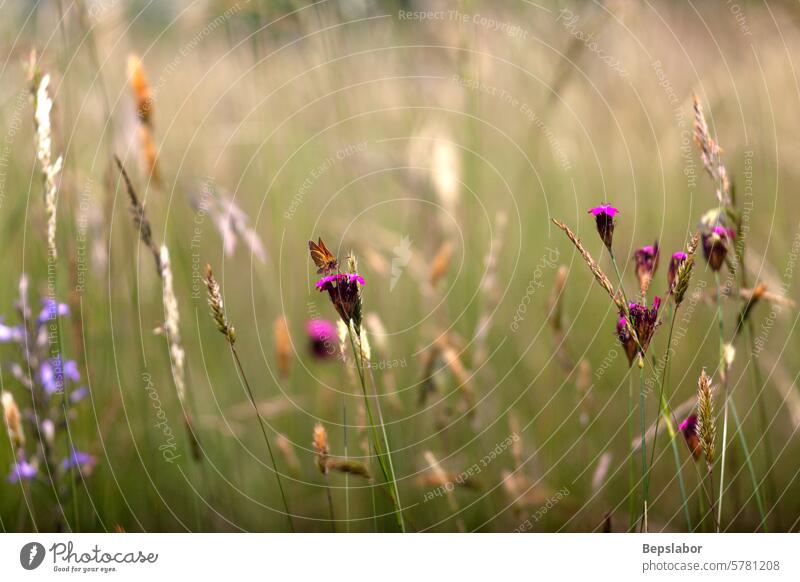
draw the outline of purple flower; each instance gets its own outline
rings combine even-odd
[[[720,226],[714,226],[710,232],[706,232],[701,235],[702,241],[703,252],[707,262],[713,271],[719,271],[724,263],[728,252],[728,243],[734,236],[734,231],[730,229]]]
[[[327,285],[346,280],[346,283],[352,283],[357,282],[364,286],[365,282],[364,278],[356,273],[336,273],[338,274],[329,275],[322,278],[316,283],[316,287],[321,290]]]
[[[0,342],[12,342],[10,341],[18,342],[22,340],[23,336],[23,331],[21,326],[7,326],[0,322]]]
[[[73,448],[71,455],[63,460],[61,466],[64,471],[66,471],[76,466],[80,471],[88,473],[92,470],[96,463],[96,458],[93,456],[87,453],[79,451]]]
[[[63,371],[63,375],[69,379],[75,382],[80,381],[80,375],[78,370],[77,363],[73,360],[67,360],[64,364]]]
[[[310,348],[313,355],[320,359],[325,359],[333,357],[336,352],[336,346],[333,340],[337,334],[335,325],[329,321],[324,319],[313,319],[306,322],[306,329],[310,344]]]
[[[681,265],[689,256],[684,252],[680,251],[679,252],[673,253],[671,258],[667,276],[669,293],[672,293],[673,290],[677,281],[677,277],[678,271]]]
[[[71,403],[75,404],[82,400],[88,393],[88,389],[84,386],[82,386],[71,392],[70,391],[69,398]]]
[[[319,291],[327,291],[332,302],[337,312],[345,323],[349,325],[352,320],[357,333],[360,333],[361,317],[361,298],[359,285],[365,285],[364,278],[356,273],[339,273],[323,277],[315,284]]]
[[[39,372],[39,378],[42,385],[48,394],[52,394],[58,392],[58,386],[55,378],[55,374],[52,365],[48,359],[41,364]]]
[[[625,351],[630,366],[632,364],[637,352],[637,348],[636,343],[629,331],[626,318],[623,316],[618,320],[617,327],[617,336]]]
[[[614,216],[620,211],[616,208],[607,204],[604,204],[591,208],[588,212],[595,217],[597,230],[606,247],[610,252],[613,238],[614,225]]]
[[[700,458],[701,452],[701,446],[697,432],[697,418],[696,414],[692,414],[679,424],[679,429],[683,435],[689,449],[696,460]]]
[[[637,250],[634,254],[634,258],[636,265],[636,274],[641,288],[644,293],[649,286],[650,281],[654,273],[658,266],[659,258],[659,253],[658,240],[651,246],[645,246]]]
[[[39,323],[43,323],[46,321],[54,319],[59,316],[65,316],[69,314],[69,309],[66,303],[58,303],[53,300],[48,298],[42,300],[43,308],[39,315],[38,319]]]
[[[647,349],[658,324],[658,311],[662,300],[657,295],[654,299],[652,308],[648,308],[646,304],[634,303],[629,304],[630,323],[638,338],[641,349],[642,357]],[[636,346],[637,350],[640,346]]]
[[[9,483],[15,483],[22,479],[29,481],[35,477],[37,473],[37,468],[29,463],[24,457],[11,465],[11,471],[7,479]]]
[[[64,387],[64,379],[66,378],[74,382],[80,381],[80,376],[75,360],[68,360],[62,364],[61,355],[57,355],[41,363],[39,374],[39,379],[47,394],[53,394],[62,392]]]
[[[602,214],[606,214],[612,218],[620,211],[618,209],[608,204],[603,204],[592,208],[588,211],[595,216]]]

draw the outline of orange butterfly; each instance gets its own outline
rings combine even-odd
[[[330,252],[321,238],[320,237],[317,244],[312,241],[309,241],[309,248],[312,259],[318,268],[318,273],[327,275],[331,272],[338,269],[338,262],[335,256]]]

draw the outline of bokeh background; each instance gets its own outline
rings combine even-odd
[[[7,325],[17,321],[18,279],[26,272],[34,311],[48,283],[42,179],[36,162],[27,63],[32,48],[51,81],[54,152],[65,156],[58,201],[57,297],[72,308],[62,322],[64,355],[75,360],[88,393],[58,430],[57,447],[65,454],[71,443],[97,460],[73,489],[43,481],[0,484],[0,523],[4,530],[283,531],[286,526],[263,442],[230,353],[208,314],[200,269],[214,264],[245,368],[269,426],[298,530],[330,531],[325,481],[315,465],[310,436],[316,421],[326,425],[334,454],[366,458],[362,398],[350,368],[312,357],[305,322],[336,315],[326,296],[318,293],[306,241],[321,236],[340,258],[354,250],[365,278],[364,308],[383,324],[371,327],[375,377],[410,529],[418,531],[623,531],[628,528],[629,369],[614,335],[616,311],[568,240],[549,220],[556,217],[570,224],[609,275],[613,272],[586,209],[605,200],[620,208],[614,243],[627,286],[634,288],[632,251],[657,239],[665,253],[679,250],[716,200],[692,139],[692,94],[699,95],[746,214],[749,275],[781,298],[797,298],[798,168],[800,9],[793,2],[539,2],[243,1],[147,2],[63,1],[5,3],[0,28],[0,134],[1,312]],[[797,311],[790,303],[762,301],[750,317],[763,349],[751,358],[740,342],[730,382],[760,478],[771,530],[797,529],[800,515]],[[205,458],[193,461],[171,375],[167,341],[153,332],[164,320],[160,281],[131,221],[127,195],[111,155],[122,159],[151,220],[154,238],[170,247],[188,376],[189,401]],[[674,406],[692,400],[701,369],[716,372],[718,353],[712,276],[701,259],[692,284],[705,283],[679,323],[669,390]],[[330,475],[338,531],[393,531],[396,526],[380,488],[356,476]],[[686,530],[671,452],[662,440],[652,472],[650,530]],[[733,444],[723,529],[753,532],[760,522],[740,450]],[[152,116],[160,179],[147,172],[128,72],[129,55],[138,54],[153,93]],[[2,386],[29,410],[29,393],[12,371],[20,350],[0,343]],[[431,458],[448,474],[456,475],[498,450],[470,482],[442,495]],[[683,476],[698,514],[698,471],[682,445]],[[561,290],[563,336],[552,330],[553,289]],[[166,459],[159,410],[175,434],[174,459]],[[2,476],[15,455],[5,435],[0,440]],[[441,360],[442,341],[458,355],[459,371]],[[726,300],[727,335],[741,304]],[[651,356],[663,355],[666,329],[655,336]],[[663,260],[653,290],[663,295],[667,262]],[[647,399],[648,424],[656,419],[656,395]],[[554,287],[561,265],[567,266],[563,289]],[[279,329],[285,317],[290,351]],[[28,427],[31,451],[38,436]]]

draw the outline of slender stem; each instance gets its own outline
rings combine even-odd
[[[687,524],[687,531],[692,532],[693,528],[684,481],[683,476],[675,431],[670,431],[670,441],[677,473],[682,501],[682,506]]]
[[[646,512],[648,491],[649,487],[649,478],[647,461],[646,430],[645,397],[644,368],[644,356],[640,354],[638,359],[639,375],[639,401],[640,417],[641,443],[640,445],[641,453],[643,488],[642,529],[644,527],[644,521]]]
[[[329,509],[331,525],[331,529],[332,533],[336,533],[335,520],[334,509],[334,505],[331,492],[329,480],[327,473],[324,475],[325,483],[325,487],[326,493]]]
[[[722,374],[723,384],[724,412],[722,442],[722,452],[720,460],[720,483],[717,507],[716,529],[718,532],[720,528],[723,503],[725,467],[727,448],[728,413],[729,407],[729,396],[727,388],[727,373],[724,352],[724,325],[721,301],[721,286],[719,272],[715,270],[715,279],[716,287],[715,292],[719,337],[719,368]]]
[[[731,411],[736,429],[736,433],[739,438],[739,442],[745,454],[745,460],[754,490],[755,497],[761,520],[759,526],[764,532],[768,531],[765,511],[758,484],[755,475],[755,471],[752,464],[751,453],[745,439],[744,434],[741,428],[741,422],[734,401],[731,399],[730,403]]]
[[[388,440],[382,417],[380,419],[380,424],[384,439],[386,439],[387,451],[386,455],[389,463],[388,470],[383,457],[383,450],[377,432],[370,405],[363,368],[363,362],[361,350],[357,348],[351,327],[348,324],[348,335],[357,365],[358,374],[372,431],[375,448],[384,477],[389,483],[391,487],[390,493],[390,497],[395,508],[395,515],[399,526],[402,532],[405,533],[405,525],[399,501],[399,495],[390,452]]]
[[[627,306],[627,299],[626,294],[624,288],[623,281],[614,253],[609,248],[609,255],[619,283],[619,287],[624,302]]]
[[[714,508],[713,487],[714,489],[713,480],[713,466],[709,464],[707,467],[707,476],[709,483],[709,487],[707,492],[709,499],[709,514],[711,515],[713,523],[713,531],[719,532],[720,528],[719,526],[719,522],[714,516]]]
[[[628,507],[629,515],[629,531],[633,529],[635,522],[635,508],[636,504],[635,483],[635,464],[633,452],[631,450],[629,462],[629,491],[628,495],[629,501]],[[633,442],[633,381],[633,375],[629,372],[628,410],[628,442]]]
[[[343,422],[344,444],[344,451],[345,459],[349,459],[348,446],[349,445],[348,438],[347,413],[347,401],[346,397],[343,401]],[[350,514],[349,489],[349,474],[345,473],[345,522],[346,530],[349,534],[350,529],[349,518]]]
[[[251,403],[255,411],[268,452],[276,478],[289,525],[290,531],[294,533],[295,529],[283,487],[280,475],[278,471],[274,456],[267,434],[264,421],[259,410],[251,388],[236,350],[233,344],[229,344],[233,355],[236,365],[242,378]]]
[[[662,401],[668,401],[669,399],[665,392],[665,388],[667,383],[674,325],[677,313],[677,307],[673,310],[670,302],[670,322],[667,343],[664,358],[664,365],[660,382],[659,391],[659,395],[657,405],[663,409]],[[657,446],[657,440],[659,427],[659,423],[661,416],[659,413],[656,420],[650,464],[653,463]]]

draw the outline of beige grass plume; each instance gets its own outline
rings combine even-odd
[[[335,457],[330,455],[330,450],[327,432],[323,425],[319,422],[315,424],[313,433],[312,444],[315,455],[315,461],[317,466],[321,473],[326,474],[333,472],[345,473],[363,477],[367,479],[371,479],[371,474],[368,468],[365,464],[355,460]]]
[[[291,369],[292,351],[291,340],[287,321],[285,316],[278,316],[273,323],[273,331],[275,347],[275,354],[277,369],[281,377],[285,378],[288,377]]]
[[[581,241],[571,230],[566,224],[556,219],[552,219],[552,222],[564,232],[577,249],[581,255],[597,281],[607,292],[616,305],[627,314],[627,306],[620,296],[616,293],[610,280],[604,273],[597,263],[583,245]]]
[[[5,422],[12,445],[15,450],[21,449],[25,443],[25,439],[22,427],[20,411],[11,393],[7,391],[3,391],[0,395],[0,400],[3,409]]]
[[[58,176],[61,171],[63,158],[59,156],[53,162],[52,145],[52,135],[50,114],[53,106],[53,102],[48,92],[50,77],[49,73],[40,77],[35,67],[35,53],[32,53],[30,75],[34,85],[33,90],[36,154],[44,179],[44,196],[47,221],[47,238],[48,254],[54,261],[57,257],[56,235],[57,213]]]
[[[322,473],[327,473],[327,462],[330,450],[329,447],[327,432],[324,426],[319,422],[314,425],[312,444],[315,455],[315,459],[317,466]]]
[[[184,403],[186,394],[185,375],[185,353],[182,346],[179,328],[180,321],[177,298],[174,291],[173,280],[169,251],[165,244],[160,247],[160,257],[162,280],[162,297],[165,317],[165,321],[158,331],[164,334],[169,343],[174,378],[177,392],[182,404]]]
[[[229,324],[224,310],[224,306],[219,286],[214,276],[211,265],[207,264],[205,268],[205,281],[207,289],[208,303],[211,310],[212,316],[217,326],[217,328],[226,338],[231,346],[237,341],[234,327]]]
[[[300,475],[300,464],[293,445],[289,439],[283,434],[279,433],[276,438],[276,446],[280,452],[288,468],[293,475]]]
[[[716,195],[721,205],[726,206],[730,204],[730,183],[727,170],[721,159],[722,150],[710,134],[699,97],[695,94],[693,98],[694,122],[694,140],[701,152],[701,160],[705,169],[716,184]]]

